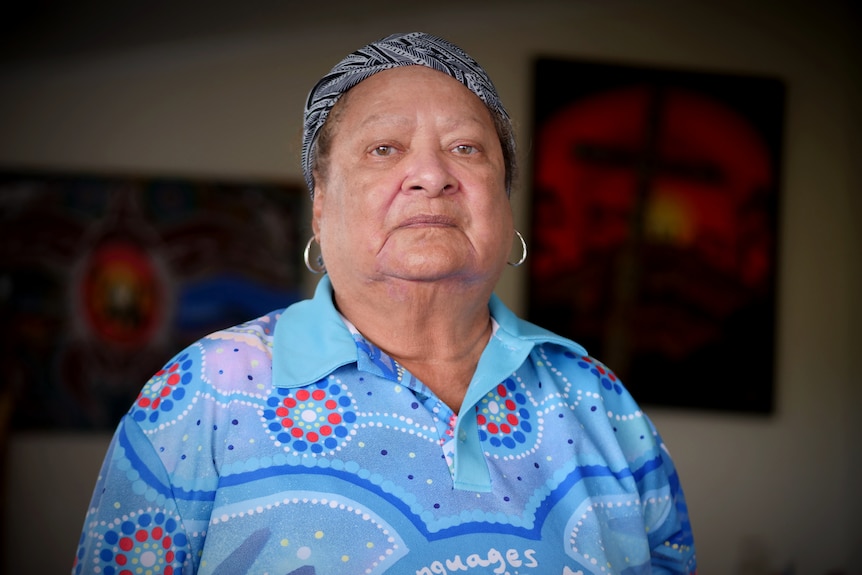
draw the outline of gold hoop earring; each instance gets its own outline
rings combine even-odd
[[[517,237],[520,241],[522,252],[520,259],[516,262],[511,262],[507,261],[507,264],[513,267],[517,267],[523,264],[527,257],[527,246],[524,238],[520,232],[515,228],[515,233]]]
[[[304,262],[309,271],[315,274],[321,274],[326,272],[326,268],[323,262],[322,255],[318,255],[315,259],[316,267],[312,266],[310,259],[310,251],[312,243],[316,241],[316,237],[312,236],[307,243],[304,252]]]

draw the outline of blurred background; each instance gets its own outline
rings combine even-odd
[[[862,574],[862,428],[862,379],[856,365],[862,345],[862,109],[862,11],[850,1],[514,0],[418,3],[297,2],[268,0],[111,3],[99,0],[64,2],[10,0],[0,7],[0,198],[3,336],[2,407],[2,572],[69,573],[89,498],[115,422],[113,412],[84,413],[75,400],[45,408],[58,394],[19,389],[50,362],[56,330],[73,332],[80,345],[63,372],[71,382],[100,371],[104,386],[88,390],[91,398],[105,397],[121,371],[133,381],[132,398],[144,382],[136,376],[167,360],[180,341],[256,312],[246,301],[273,308],[310,293],[316,279],[303,271],[301,247],[308,235],[308,210],[299,163],[301,119],[305,96],[320,76],[348,52],[390,33],[421,29],[460,44],[488,70],[516,124],[522,170],[513,198],[517,228],[534,238],[535,64],[537,57],[777,79],[783,85],[772,276],[774,315],[767,351],[773,355],[770,394],[761,410],[732,409],[750,360],[741,358],[722,380],[689,372],[684,391],[698,402],[644,404],[677,463],[688,500],[702,574]],[[133,275],[141,286],[151,277],[170,278],[168,292],[148,291],[139,301],[161,303],[161,332],[136,315],[139,332],[100,316],[98,305],[83,316],[63,280],[86,286],[91,268]],[[526,267],[506,270],[497,293],[519,314],[527,316],[532,272]],[[51,265],[44,275],[21,276],[17,263],[37,251]],[[21,309],[45,294],[54,295],[53,324]],[[149,260],[136,266],[132,245],[149,245]],[[63,212],[43,202],[34,211],[32,198],[62,198]],[[119,364],[98,353],[112,345],[123,351]],[[121,413],[126,399],[111,397]]]

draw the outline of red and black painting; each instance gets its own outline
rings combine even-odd
[[[613,369],[641,404],[769,414],[774,407],[776,267],[781,150],[785,87],[777,78],[664,69],[542,58],[535,61],[535,75],[530,274],[528,319],[583,344],[592,355]]]
[[[112,429],[131,405],[145,382],[182,348],[208,333],[249,320],[300,299],[301,247],[298,243],[303,197],[295,186],[272,183],[214,182],[160,178],[107,177],[40,173],[0,173],[0,326],[5,385],[13,388],[13,427],[19,429]]]

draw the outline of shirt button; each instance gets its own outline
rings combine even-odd
[[[462,442],[466,441],[467,437],[467,435],[466,431],[462,430],[459,433],[459,440]]]

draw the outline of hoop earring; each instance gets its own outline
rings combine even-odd
[[[515,233],[520,241],[522,250],[522,254],[520,258],[517,262],[511,262],[507,261],[507,264],[513,267],[517,267],[523,264],[527,257],[527,246],[524,238],[520,232],[515,228]]]
[[[321,274],[326,272],[326,268],[323,262],[322,255],[318,255],[315,260],[317,267],[312,266],[310,259],[310,251],[312,243],[316,241],[315,236],[312,236],[307,243],[304,252],[304,262],[309,271],[315,274]]]

